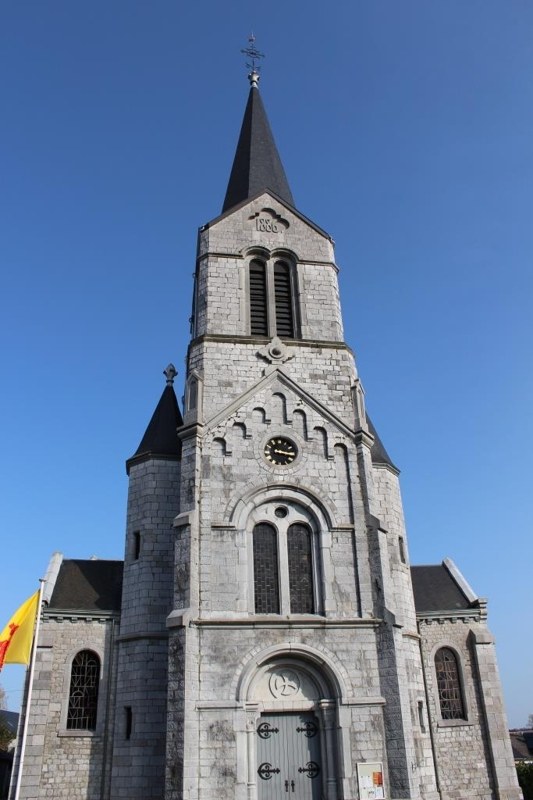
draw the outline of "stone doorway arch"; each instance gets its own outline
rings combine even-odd
[[[270,800],[285,795],[292,800],[338,800],[342,783],[340,779],[342,770],[338,708],[342,693],[342,682],[331,666],[309,648],[289,645],[285,648],[272,648],[261,660],[256,658],[243,670],[238,693],[246,714],[247,800]]]

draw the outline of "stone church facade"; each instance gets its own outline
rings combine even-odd
[[[125,561],[72,560],[55,553],[48,571],[20,799],[90,800],[282,800],[383,800],[393,798],[519,799],[493,641],[487,626],[485,601],[476,597],[451,560],[429,567],[410,566],[397,471],[368,417],[352,352],[344,340],[332,238],[296,209],[257,87],[254,73],[222,215],[200,228],[183,412],[177,407],[172,364],[166,369],[167,384],[137,451],[127,463],[129,488]]]

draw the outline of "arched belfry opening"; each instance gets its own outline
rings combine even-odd
[[[312,652],[310,648],[295,648],[288,645],[270,649],[263,661],[256,659],[244,669],[239,684],[238,695],[244,706],[247,718],[246,756],[248,767],[248,797],[260,800],[272,800],[286,795],[304,800],[335,799],[339,797],[340,756],[341,748],[338,708],[342,692],[341,683],[322,655]]]

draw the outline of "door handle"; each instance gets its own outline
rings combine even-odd
[[[293,794],[295,790],[295,781],[293,780],[291,780],[291,787]]]
[[[289,790],[289,781],[287,780],[285,780],[285,791],[288,792]]]

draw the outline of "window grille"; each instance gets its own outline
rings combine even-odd
[[[254,336],[277,336],[283,338],[294,338],[296,334],[296,327],[293,292],[293,282],[296,278],[292,265],[284,261],[263,260],[256,258],[249,263],[249,300],[250,334]]]
[[[448,648],[440,648],[435,655],[435,664],[441,716],[443,720],[462,719],[466,719],[463,698],[460,681],[458,659],[454,652]]]
[[[266,523],[261,523],[255,526],[253,533],[254,575],[255,613],[280,613],[278,558],[277,533],[273,526]]]
[[[89,730],[95,730],[96,726],[97,707],[100,672],[100,661],[97,655],[89,650],[83,650],[76,655],[72,663],[67,720],[66,729]]]
[[[268,315],[266,285],[266,273],[265,264],[257,260],[253,260],[250,264],[249,274],[250,296],[250,313],[251,335],[268,335]]]
[[[276,262],[274,269],[275,309],[276,313],[276,336],[292,338],[294,334],[291,285],[289,265],[283,262]]]
[[[289,527],[287,540],[290,595],[290,603],[291,613],[314,613],[311,538],[311,532],[306,525],[296,523]]]

